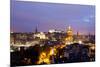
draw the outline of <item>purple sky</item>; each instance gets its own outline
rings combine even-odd
[[[85,34],[89,33],[89,32],[93,34],[95,33],[95,6],[91,5],[83,5],[67,4],[58,4],[50,3],[34,2],[27,2],[21,1],[11,0],[11,31],[16,32],[34,32],[35,29],[37,25],[38,29],[38,31],[40,31],[46,32],[50,29],[55,29],[59,30],[66,31],[66,28],[70,25],[73,29],[74,33],[78,31]]]

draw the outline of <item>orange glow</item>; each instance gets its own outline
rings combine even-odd
[[[40,64],[44,62],[45,63],[50,64],[50,62],[49,57],[45,54],[47,53],[43,52],[40,54],[39,61],[38,60],[37,64]]]
[[[56,55],[57,51],[56,52],[56,47],[52,48],[51,47],[49,54],[50,56],[55,55]]]

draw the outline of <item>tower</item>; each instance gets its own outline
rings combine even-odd
[[[91,35],[89,31],[88,37],[88,41],[92,40],[91,39]]]
[[[78,41],[80,37],[79,36],[79,32],[77,30],[77,39],[76,37],[77,41]]]
[[[67,43],[71,43],[73,40],[73,32],[71,26],[68,26],[67,30],[67,34],[66,41]]]
[[[36,34],[38,31],[37,27],[36,25],[35,32]]]

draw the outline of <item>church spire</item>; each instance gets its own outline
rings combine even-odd
[[[36,25],[35,32],[36,34],[38,31],[37,27]]]

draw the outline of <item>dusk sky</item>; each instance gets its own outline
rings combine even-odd
[[[34,32],[35,28],[38,27],[38,31],[48,32],[49,29],[55,29],[59,30],[66,31],[66,28],[70,25],[72,28],[75,34],[78,31],[84,34],[90,33],[94,34],[95,32],[95,6],[91,5],[83,5],[67,4],[57,4],[51,3],[35,2],[27,2],[21,1],[11,0],[11,14],[10,12],[11,16],[11,32]]]

